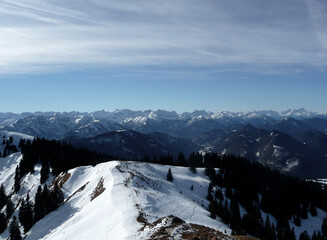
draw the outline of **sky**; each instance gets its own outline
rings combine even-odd
[[[247,111],[269,109],[278,111],[303,107],[310,111],[327,112],[327,2],[323,0],[181,0],[177,1],[173,0],[129,0],[123,1],[105,0],[46,0],[0,0],[0,84],[2,91],[1,112],[52,111],[94,111],[103,109],[109,111],[126,108],[135,110],[158,109],[173,110],[180,112],[203,109],[215,112],[220,110],[237,111]]]

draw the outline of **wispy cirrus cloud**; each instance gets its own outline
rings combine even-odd
[[[323,69],[327,67],[327,30],[324,24],[327,12],[326,3],[319,1],[227,1],[197,1],[193,0],[175,1],[102,1],[98,0],[80,1],[63,1],[55,0],[50,2],[42,0],[22,0],[6,1],[0,0],[0,74],[6,74],[63,71],[74,69],[106,67],[121,68],[150,68],[159,66],[168,68],[173,67],[188,68],[198,66],[214,69],[223,69],[244,68],[249,71],[278,72],[282,68],[290,68],[293,72],[298,69],[310,67]]]

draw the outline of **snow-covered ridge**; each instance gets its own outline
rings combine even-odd
[[[27,112],[18,114],[10,113],[0,113],[0,123],[3,125],[8,125],[13,123],[22,118],[29,116],[44,116],[53,121],[59,118],[67,118],[74,119],[74,121],[77,125],[84,117],[92,117],[95,119],[107,119],[115,122],[122,123],[127,119],[133,119],[142,117],[152,119],[188,119],[197,118],[201,116],[206,119],[236,118],[245,118],[268,117],[275,119],[279,119],[287,117],[299,118],[320,117],[327,117],[327,112],[318,112],[308,111],[302,107],[298,109],[289,109],[281,112],[269,110],[258,110],[243,112],[219,111],[215,113],[204,110],[196,110],[192,112],[184,112],[180,114],[174,111],[156,110],[157,111],[149,110],[136,111],[127,109],[116,110],[112,112],[103,110],[91,112],[79,112],[75,111],[71,112]]]
[[[35,224],[25,236],[27,240],[39,239],[145,239],[149,234],[150,229],[146,228],[142,231],[138,231],[144,226],[144,221],[151,223],[161,218],[172,214],[182,219],[188,223],[200,224],[217,230],[231,232],[228,226],[217,220],[210,218],[207,209],[208,203],[206,197],[209,181],[205,175],[203,169],[198,169],[197,175],[190,172],[189,168],[158,165],[146,163],[112,161],[94,166],[78,167],[58,176],[56,180],[63,183],[62,188],[66,202],[55,211],[47,215]],[[4,158],[0,158],[0,183],[5,185],[7,194],[12,194],[11,199],[17,207],[13,215],[18,216],[20,201],[29,193],[32,202],[39,184],[41,166],[37,165],[33,174],[28,174],[21,179],[21,188],[17,194],[13,194],[15,169],[22,157],[21,153],[16,153]],[[166,179],[168,167],[172,170],[174,181],[169,183]],[[8,230],[0,235],[0,239],[6,239],[9,235]],[[51,173],[46,183],[49,187],[54,179]],[[144,220],[140,221],[140,215]],[[193,184],[193,190],[190,189]]]
[[[242,112],[219,111],[215,113],[203,110],[196,110],[191,113],[187,112],[180,114],[173,111],[168,111],[160,110],[154,111],[150,110],[138,111],[124,109],[122,110],[115,110],[114,112],[98,111],[89,113],[83,112],[42,112],[15,114],[9,113],[0,113],[0,129],[10,131],[20,132],[35,136],[51,139],[61,139],[67,137],[73,136],[89,138],[106,132],[126,129],[139,130],[144,133],[155,132],[163,132],[169,134],[178,132],[184,128],[193,124],[197,125],[197,128],[203,128],[204,132],[216,128],[219,124],[225,126],[233,124],[249,124],[268,126],[271,122],[278,121],[285,118],[293,118],[302,120],[315,117],[320,118],[327,119],[327,113],[320,113],[307,111],[304,109],[293,109],[281,112],[266,110],[262,111]],[[180,137],[186,134],[180,133]]]

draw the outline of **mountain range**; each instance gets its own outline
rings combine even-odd
[[[62,140],[79,147],[86,147],[92,150],[128,159],[139,158],[146,155],[150,157],[171,154],[175,159],[180,151],[187,156],[192,152],[203,151],[201,152],[212,151],[225,154],[230,153],[245,157],[253,161],[257,161],[288,174],[292,174],[302,177],[316,178],[327,177],[326,157],[327,153],[327,113],[310,112],[302,108],[278,112],[269,110],[246,112],[236,112],[220,111],[216,113],[201,110],[179,114],[173,111],[156,110],[136,111],[125,109],[111,112],[99,111],[89,113],[75,112],[42,112],[15,114],[11,113],[0,113],[0,130],[16,132],[42,138]]]

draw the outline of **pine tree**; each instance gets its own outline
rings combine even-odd
[[[224,196],[221,189],[219,187],[217,190],[216,188],[215,194],[215,198],[220,200],[220,201],[224,200]]]
[[[297,215],[293,217],[293,221],[296,226],[300,227],[301,225],[301,217],[300,219],[299,215]]]
[[[41,184],[45,183],[48,177],[48,175],[50,172],[49,166],[48,162],[44,162],[42,165],[42,167],[40,173],[41,176],[40,181]]]
[[[62,191],[58,185],[57,183],[56,183],[52,192],[49,193],[48,201],[49,203],[49,211],[53,211],[57,209],[57,208],[63,204],[64,200],[64,196]]]
[[[231,223],[230,222],[230,218],[229,205],[227,199],[225,199],[224,204],[222,211],[222,215],[221,217],[224,223],[225,222],[227,224]]]
[[[311,240],[310,236],[308,235],[307,231],[305,231],[301,233],[299,239],[300,240]]]
[[[186,159],[183,153],[179,152],[178,156],[177,157],[176,164],[181,166],[185,166],[187,164]]]
[[[29,195],[27,195],[26,202],[23,198],[21,206],[19,210],[19,220],[24,228],[24,232],[26,233],[30,230],[33,225],[34,221],[33,214],[33,206],[29,199]]]
[[[171,183],[174,179],[172,175],[171,169],[169,168],[167,173],[166,178],[167,181],[171,181]]]
[[[15,180],[14,184],[14,188],[16,193],[19,191],[21,186],[20,185],[20,181],[21,177],[20,174],[20,170],[19,166],[17,166],[15,171],[15,175],[14,180]]]
[[[289,239],[292,240],[296,240],[296,237],[294,227],[292,227],[292,230],[291,230]],[[311,240],[310,237],[308,238]]]
[[[317,211],[316,207],[312,204],[310,204],[310,208],[309,209],[310,213],[313,217],[317,216]]]
[[[5,188],[4,188],[3,184],[1,184],[0,191],[0,209],[1,209],[5,206],[7,201],[7,197],[5,192]]]
[[[10,240],[22,240],[21,233],[17,222],[16,221],[16,216],[14,216],[11,223],[9,228],[10,236]]]
[[[209,208],[210,216],[211,218],[215,219],[216,217],[216,211],[215,211],[217,203],[215,200],[211,200],[208,207]]]
[[[231,227],[235,232],[235,234],[240,235],[242,234],[241,223],[240,211],[238,202],[237,201],[233,199],[230,203],[231,221]]]
[[[4,213],[0,213],[0,234],[6,230],[7,226],[7,221],[6,217]]]
[[[34,215],[34,222],[36,222],[41,219],[45,216],[44,204],[42,198],[42,186],[40,185],[37,190],[37,192],[35,196]]]
[[[321,227],[322,237],[325,239],[327,239],[327,218],[326,216],[323,220],[322,226]]]
[[[12,215],[14,212],[14,203],[10,200],[12,199],[8,199],[6,206],[6,216],[8,220]]]
[[[227,198],[232,199],[233,197],[233,193],[232,189],[228,187],[226,190],[225,195]]]
[[[308,217],[308,211],[307,206],[303,204],[301,208],[300,214],[302,219],[307,219]]]
[[[50,212],[53,211],[52,206],[52,201],[50,199],[50,193],[48,188],[46,184],[45,185],[42,192],[41,197],[41,201],[44,208],[44,215],[46,215]]]
[[[267,240],[276,240],[276,236],[274,224],[271,224],[270,219],[268,214],[267,214],[264,227],[264,237],[265,235],[264,239]]]
[[[189,157],[189,164],[190,168],[189,168],[191,172],[193,172],[195,174],[197,173],[196,164],[196,158],[194,153],[191,153]]]

